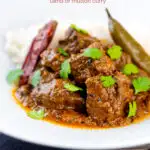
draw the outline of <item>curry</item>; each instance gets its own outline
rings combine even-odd
[[[85,30],[80,28],[73,24],[69,28],[66,32],[65,38],[60,40],[56,48],[51,48],[51,41],[57,28],[57,21],[51,21],[42,28],[34,39],[21,69],[18,69],[11,71],[7,78],[8,78],[9,82],[17,82],[18,84],[17,88],[13,94],[15,98],[27,111],[28,116],[34,119],[39,119],[50,120],[62,124],[80,127],[101,128],[108,128],[125,126],[147,117],[150,111],[150,93],[149,62],[150,60],[148,55],[137,41],[126,31],[122,25],[111,16],[108,10],[107,11],[109,22],[109,29],[113,39],[114,39],[114,43],[107,43],[102,40],[92,36]],[[12,79],[12,74],[14,75]]]

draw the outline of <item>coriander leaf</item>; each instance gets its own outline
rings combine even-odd
[[[35,71],[33,75],[31,80],[31,84],[35,87],[39,84],[41,78],[41,74],[40,70],[36,70],[38,71]]]
[[[83,56],[89,57],[93,59],[100,59],[101,58],[103,54],[102,55],[102,51],[97,48],[88,48],[83,52]]]
[[[89,34],[88,33],[87,31],[76,26],[75,24],[71,24],[71,26],[70,27],[78,32],[85,34]]]
[[[89,34],[88,31],[84,30],[86,29],[81,29],[80,27],[80,33],[87,34]]]
[[[133,80],[132,83],[134,87],[135,91],[135,94],[138,94],[140,92],[145,92],[149,90],[150,88],[150,79],[147,77],[138,77],[138,78]]]
[[[67,52],[62,48],[58,48],[58,52],[63,55],[65,56],[69,56]]]
[[[115,81],[112,76],[101,76],[100,79],[102,81],[102,85],[106,88],[113,86],[115,83]]]
[[[116,45],[112,47],[107,50],[107,54],[109,55],[112,60],[115,60],[120,58],[122,54],[122,48],[119,46]]]
[[[7,78],[6,78],[8,83],[11,84],[16,83],[19,79],[22,74],[23,76],[23,70],[19,69],[14,69],[16,70],[12,70],[8,73]]]
[[[74,85],[75,84],[67,83],[64,85],[64,89],[65,88],[69,91],[74,92],[78,91],[82,91],[83,89]]]
[[[137,74],[139,71],[137,66],[133,64],[126,64],[123,69],[123,73],[126,75]]]
[[[65,60],[61,65],[60,76],[61,78],[66,79],[67,79],[69,74],[71,73],[71,69],[70,64],[68,60]]]
[[[128,117],[134,117],[136,115],[137,107],[136,101],[133,101],[133,103],[130,102],[129,104],[129,108]]]
[[[79,28],[74,24],[71,24],[70,27],[78,32],[80,32]]]
[[[30,118],[38,120],[40,120],[44,118],[44,111],[45,110],[41,109],[37,111],[33,110],[28,112],[27,114]]]

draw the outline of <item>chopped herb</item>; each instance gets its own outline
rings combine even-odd
[[[115,83],[115,81],[112,76],[101,76],[100,79],[102,81],[102,85],[106,88],[113,86]]]
[[[107,50],[107,54],[109,55],[112,60],[115,60],[120,58],[122,54],[122,48],[119,46],[116,45],[112,47]]]
[[[41,74],[40,70],[36,70],[38,71],[35,71],[33,75],[31,80],[31,84],[35,87],[39,84],[41,78]]]
[[[86,29],[81,29],[80,27],[80,33],[87,34],[89,34],[88,31],[84,30]]]
[[[129,104],[129,108],[128,117],[134,117],[136,115],[137,107],[136,101],[133,101],[133,103],[130,102]]]
[[[85,34],[87,34],[89,33],[85,30],[80,28],[73,24],[72,23],[70,27],[78,32]]]
[[[67,52],[62,48],[58,48],[58,52],[64,56],[69,56]]]
[[[74,92],[78,91],[82,91],[83,89],[79,87],[74,85],[75,84],[67,83],[64,85],[64,89],[65,88],[69,91]]]
[[[37,111],[33,110],[28,112],[27,114],[30,118],[38,120],[40,120],[44,118],[44,111],[45,110],[41,109]]]
[[[83,52],[83,56],[89,57],[93,59],[100,59],[102,56],[102,51],[97,48],[88,48]]]
[[[135,94],[138,94],[140,92],[145,92],[149,90],[150,88],[150,79],[147,77],[138,77],[138,78],[133,80],[132,83],[134,87],[135,91]]]
[[[18,82],[21,75],[23,75],[23,70],[19,69],[14,69],[16,70],[12,70],[8,73],[7,78],[6,78],[8,83],[10,84],[14,84]]]
[[[66,79],[67,79],[69,74],[71,73],[71,69],[70,64],[68,60],[65,60],[61,65],[60,76],[61,78]]]
[[[123,73],[126,75],[137,74],[139,71],[137,66],[133,64],[126,64],[123,69]]]

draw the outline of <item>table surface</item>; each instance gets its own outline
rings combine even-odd
[[[0,134],[0,150],[61,150],[56,148],[51,148],[40,146],[33,144],[18,140],[15,139],[5,135],[1,133]]]

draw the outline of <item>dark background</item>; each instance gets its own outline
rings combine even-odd
[[[15,139],[5,135],[1,133],[0,134],[0,150],[61,150],[56,148],[51,148],[40,146],[33,144],[32,144],[18,140]]]
[[[0,134],[0,150],[62,150],[64,149],[46,147],[33,144],[18,140],[17,140],[13,138],[8,136],[1,133]],[[134,148],[124,149],[119,149],[122,150],[150,150],[149,147],[150,149],[150,145],[147,145],[143,146]]]

